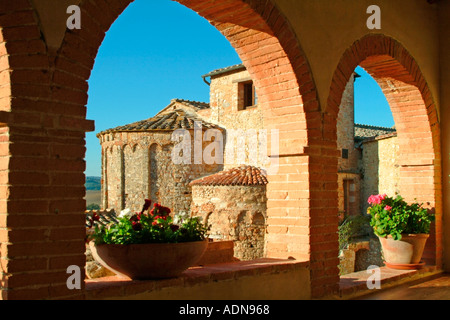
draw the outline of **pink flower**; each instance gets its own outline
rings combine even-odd
[[[384,209],[384,210],[388,211],[392,210],[392,207],[387,205]]]
[[[382,203],[382,201],[388,196],[385,194],[381,195],[373,195],[369,197],[368,202],[370,204],[374,204],[378,205]]]
[[[381,202],[382,202],[380,197],[375,195],[373,195],[369,197],[368,202],[370,204],[381,204]]]

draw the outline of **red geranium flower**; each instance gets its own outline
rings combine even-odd
[[[92,217],[89,220],[89,229],[93,227],[95,222],[100,220],[100,216],[96,213],[98,212],[94,212]]]
[[[143,207],[140,213],[142,214],[150,208],[152,201],[150,199],[146,199],[145,198]]]
[[[134,231],[140,231],[142,230],[142,226],[141,223],[135,221],[134,223],[133,221],[132,227]]]
[[[136,214],[132,216],[129,220],[133,222],[138,222],[140,219],[140,215],[141,214],[137,213]]]

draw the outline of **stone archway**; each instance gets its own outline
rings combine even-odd
[[[417,201],[424,204],[436,214],[436,223],[426,250],[424,258],[429,263],[441,266],[442,262],[442,199],[440,141],[440,132],[439,117],[435,103],[427,84],[415,60],[399,42],[387,36],[375,34],[368,35],[357,41],[344,53],[337,67],[333,78],[326,112],[330,114],[329,123],[335,125],[341,99],[348,80],[358,65],[362,67],[377,81],[388,101],[395,121],[398,134],[400,153],[400,194],[408,201]]]

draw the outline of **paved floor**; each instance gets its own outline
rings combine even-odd
[[[357,300],[450,300],[450,274],[444,274],[434,279],[425,281],[408,284],[374,293],[369,295],[358,298]]]

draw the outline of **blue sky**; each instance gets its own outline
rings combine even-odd
[[[101,148],[96,134],[104,130],[149,118],[169,104],[171,99],[176,98],[209,102],[209,88],[203,81],[201,76],[215,69],[241,63],[239,57],[226,39],[204,19],[189,9],[173,1],[167,0],[150,1],[146,0],[135,0],[116,21],[108,32],[102,45],[99,50],[89,83],[88,119],[96,121],[96,131],[86,135],[87,152],[86,157],[87,167],[86,176],[101,176]],[[355,98],[356,102],[355,121],[359,123],[390,127],[394,125],[387,102],[373,79],[366,75],[361,68],[356,71],[363,77],[357,80]],[[373,117],[373,110],[376,110],[377,117]]]

